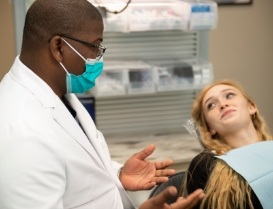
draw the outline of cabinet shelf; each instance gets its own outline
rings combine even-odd
[[[150,94],[158,92],[179,91],[194,89],[199,89],[213,80],[213,73],[212,64],[207,61],[197,62],[186,62],[181,60],[180,62],[164,63],[164,61],[158,62],[149,61],[148,63],[141,61],[108,61],[102,74],[96,81],[96,86],[87,93],[96,97],[109,97],[136,94]]]
[[[124,1],[105,1],[104,3],[98,4],[92,0],[88,0],[100,9],[100,11],[104,10],[103,14],[106,32],[126,32],[160,30],[180,30],[184,31],[191,30],[210,30],[215,28],[217,23],[217,3],[209,0],[156,0],[133,0],[124,11],[118,14],[107,12],[107,10],[114,11],[124,7]],[[106,14],[104,8],[106,8]]]

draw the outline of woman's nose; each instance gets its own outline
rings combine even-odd
[[[227,103],[222,101],[220,104],[220,110],[224,110],[227,106],[228,108],[228,104]]]

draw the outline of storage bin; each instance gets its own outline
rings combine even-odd
[[[115,11],[119,11],[125,7],[125,2],[120,0],[107,1],[99,4],[93,0],[88,0],[92,3],[100,10],[104,17],[104,21],[105,31],[114,32],[148,31],[153,30],[208,30],[216,28],[218,16],[218,7],[216,2],[211,0],[142,0],[132,1],[125,10],[120,13],[114,14]],[[108,8],[106,9],[113,12],[108,12],[102,8]]]
[[[195,75],[194,82],[194,86],[197,88],[202,88],[206,85],[212,82],[214,78],[213,71],[213,67],[211,63],[206,61],[201,61],[198,63],[193,65],[193,70]]]
[[[129,24],[129,31],[135,31],[158,30],[183,30],[187,28],[190,12],[189,10],[184,10],[184,3],[180,1],[176,0],[168,0],[160,1],[146,0],[144,1],[139,1],[131,3],[131,4],[128,10]]]
[[[190,60],[180,60],[158,61],[154,61],[148,62],[154,66],[157,84],[156,82],[156,90],[159,92],[163,91],[184,90],[199,88],[201,88],[205,85],[209,83],[213,80],[212,64],[204,60],[201,61],[194,59]]]
[[[190,0],[182,0],[188,3],[191,8],[191,12],[189,20],[189,24],[188,29],[191,30],[210,30],[215,29],[217,24],[218,18],[218,7],[216,2],[215,1],[207,0],[194,0],[196,1]]]
[[[155,92],[155,82],[156,84],[155,78],[156,80],[154,69],[152,66],[146,63],[139,61],[140,62],[134,61],[135,62],[127,63],[127,67],[128,94],[145,93],[150,93]]]
[[[129,28],[128,15],[128,10],[126,10],[121,13],[117,14],[109,13],[108,11],[106,18],[104,18],[104,28],[105,32],[128,32]],[[124,4],[118,4],[113,3],[110,8],[118,10],[124,7]],[[106,5],[107,8],[110,5]]]
[[[157,90],[160,91],[176,90],[193,88],[194,78],[194,73],[191,65],[186,63],[175,63],[172,65],[164,65],[160,67],[156,67],[157,71],[157,79],[158,81],[157,86]]]
[[[118,62],[105,62],[105,66],[103,71],[101,75],[96,79],[96,86],[92,89],[91,89],[90,93],[95,96],[111,96],[122,95],[126,94],[127,74],[126,76],[127,70],[126,72],[127,69],[123,67],[122,62],[116,61]]]

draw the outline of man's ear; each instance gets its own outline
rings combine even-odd
[[[58,62],[62,62],[63,56],[62,52],[63,50],[63,45],[64,47],[62,39],[60,36],[56,36],[52,37],[49,41],[49,45],[50,51],[54,59]]]

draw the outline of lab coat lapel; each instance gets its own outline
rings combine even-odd
[[[105,154],[103,151],[98,138],[98,135],[96,127],[91,117],[87,111],[74,94],[67,94],[66,97],[67,100],[71,106],[77,113],[77,117],[85,133],[93,147],[97,153],[101,161],[104,165],[106,167],[107,167],[107,163],[105,158]]]
[[[111,159],[106,152],[106,150],[103,150],[103,146],[101,141],[102,140],[98,134],[96,127],[88,112],[76,97],[76,96],[72,94],[67,94],[66,98],[70,104],[77,113],[78,118],[82,126],[92,145],[95,149],[97,153],[105,167],[112,177],[119,190],[122,200],[124,207],[124,208],[129,209],[135,209],[135,208],[123,187],[117,175],[114,171],[111,164]]]
[[[54,118],[59,125],[63,127],[63,129],[77,141],[85,150],[87,152],[97,161],[101,164],[101,162],[94,150],[88,139],[79,125],[75,119],[71,116],[72,117],[67,117],[68,115],[72,115],[71,114],[61,101],[62,100],[58,100],[56,105],[54,109]]]

